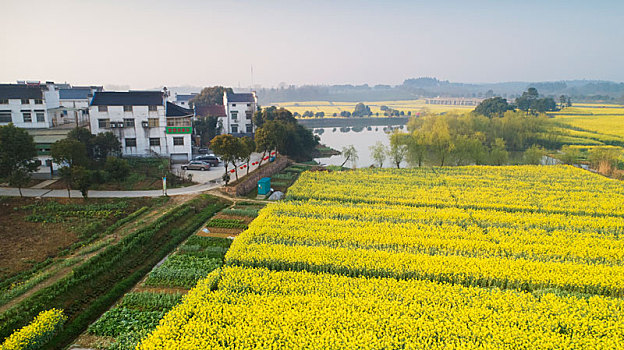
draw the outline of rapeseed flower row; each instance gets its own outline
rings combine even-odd
[[[47,342],[63,324],[68,319],[63,314],[62,310],[55,309],[51,309],[46,311],[42,311],[39,315],[35,317],[31,323],[16,331],[3,342],[0,346],[0,350],[16,350],[37,349]]]
[[[571,166],[552,166],[548,167],[530,166],[511,166],[497,167],[469,166],[467,167],[396,169],[365,169],[354,172],[335,172],[328,174],[317,172],[306,172],[289,190],[288,197],[292,199],[313,199],[390,204],[438,206],[454,206],[470,208],[482,208],[513,211],[572,213],[587,215],[611,215],[624,216],[624,189],[619,181],[605,178]]]
[[[325,272],[350,276],[390,277],[402,279],[424,279],[485,287],[511,288],[531,291],[546,288],[554,288],[566,291],[624,297],[624,266],[612,266],[565,262],[549,262],[493,257],[470,257],[454,255],[443,256],[419,253],[392,252],[380,250],[345,248],[331,248],[323,246],[304,246],[277,244],[247,243],[238,245],[236,241],[226,256],[228,265],[263,267],[279,270],[303,270],[315,272]]]
[[[466,221],[462,222],[442,221],[435,224],[423,222],[394,222],[331,218],[288,216],[282,209],[286,204],[267,209],[271,224],[266,225],[261,222],[253,226],[242,239],[263,243],[277,243],[299,245],[322,245],[330,247],[347,247],[418,253],[423,252],[438,255],[457,255],[490,257],[494,256],[546,261],[571,261],[617,265],[624,265],[624,240],[608,235],[598,234],[594,231],[530,228],[519,230],[515,227],[495,226],[487,226],[477,222]],[[354,210],[353,217],[363,217]],[[276,208],[280,208],[278,213],[272,212]]]
[[[374,349],[423,349],[529,348],[552,349],[612,349],[624,346],[623,300],[595,296],[586,299],[552,294],[534,295],[530,293],[470,287],[419,280],[400,281],[388,278],[349,277],[327,274],[233,267],[227,267],[222,273],[218,290],[212,293],[203,283],[163,319],[156,331],[138,346],[138,350],[174,349]]]

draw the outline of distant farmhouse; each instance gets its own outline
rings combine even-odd
[[[253,135],[255,128],[252,120],[253,116],[257,110],[258,102],[255,92],[247,93],[232,93],[224,92],[223,105],[225,109],[225,116],[219,118],[223,134],[230,134],[238,136],[245,135]]]
[[[192,126],[191,119],[194,115],[194,111],[167,101],[164,93],[160,91],[129,91],[127,92],[96,92],[89,107],[91,133],[96,134],[111,131],[118,137],[122,144],[122,154],[126,156],[160,156],[169,157],[172,162],[186,162],[192,158],[191,141]]]
[[[189,101],[198,94],[196,93],[192,93],[190,94],[175,94],[175,98],[172,102],[177,105],[181,107],[188,108],[190,108]]]
[[[56,84],[50,81],[43,84],[39,82],[18,82],[18,84],[0,84],[0,125],[7,124],[11,122],[18,127],[29,129],[44,129],[71,124],[84,125],[88,123],[88,106],[94,92],[103,90],[101,86],[78,87],[67,84]]]
[[[88,106],[94,92],[103,90],[101,86],[79,87],[64,83],[60,84],[49,81],[44,83],[28,81],[18,81],[17,84],[0,84],[0,125],[11,123],[18,127],[26,129],[33,136],[41,161],[47,160],[51,144],[66,137],[67,133],[76,126],[88,126],[89,121],[88,114]]]

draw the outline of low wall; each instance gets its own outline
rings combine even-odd
[[[279,156],[274,162],[270,162],[263,165],[258,169],[254,171],[242,178],[235,184],[231,186],[225,186],[221,188],[222,191],[233,196],[242,196],[252,191],[257,185],[258,180],[264,177],[270,177],[287,167],[292,162],[286,157]]]

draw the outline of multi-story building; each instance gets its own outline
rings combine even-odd
[[[194,112],[166,101],[163,91],[130,91],[128,92],[95,92],[89,107],[90,126],[92,133],[96,134],[109,131],[113,132],[119,139],[122,145],[122,154],[128,156],[165,156],[176,162],[184,162],[191,159],[191,135],[192,131],[191,120]]]
[[[255,130],[252,119],[257,109],[257,97],[255,92],[249,93],[231,93],[225,92],[223,100],[225,109],[225,117],[218,118],[221,124],[222,133],[237,135],[253,134]]]
[[[50,128],[52,125],[52,121],[48,114],[46,103],[41,86],[37,84],[0,84],[0,125],[5,125],[12,122],[17,127],[29,129],[42,128]]]

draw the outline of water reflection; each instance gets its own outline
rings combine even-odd
[[[345,146],[352,145],[356,148],[358,155],[358,159],[355,165],[359,168],[371,166],[374,162],[371,156],[370,146],[374,145],[376,142],[380,141],[387,146],[389,145],[389,138],[388,134],[395,129],[405,131],[404,125],[398,125],[387,127],[372,126],[364,127],[340,127],[338,133],[336,128],[320,128],[313,131],[320,136],[320,142],[339,151]],[[322,164],[333,165],[341,165],[344,161],[344,157],[339,155],[326,158],[317,158],[315,160]],[[394,167],[388,159],[384,162],[384,167]],[[350,161],[344,166],[351,166]],[[403,162],[402,167],[407,166]]]

